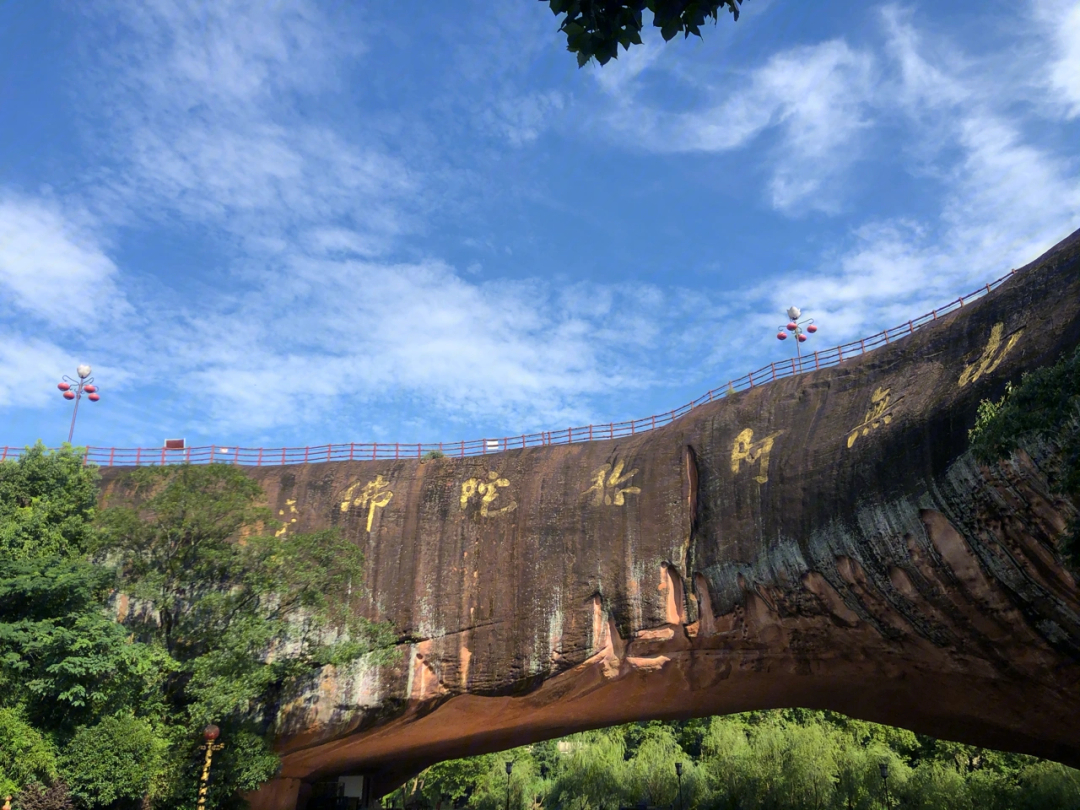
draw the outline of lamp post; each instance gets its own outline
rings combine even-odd
[[[80,400],[85,392],[90,401],[95,402],[100,399],[97,387],[93,384],[94,380],[90,375],[92,371],[91,366],[84,364],[77,366],[77,380],[64,375],[63,380],[57,386],[66,400],[75,400],[75,406],[69,432],[68,443],[71,443]]]
[[[679,810],[682,810],[683,804],[682,796],[681,779],[683,763],[677,761],[675,764],[675,768],[678,780],[678,788]]]
[[[204,730],[203,734],[205,741],[203,746],[206,750],[203,769],[201,776],[197,806],[199,810],[204,810],[205,806],[213,752],[224,747],[223,743],[214,742],[220,735],[220,730],[215,724],[210,724]]]
[[[807,333],[812,334],[816,332],[818,328],[814,323],[813,319],[806,319],[802,321],[798,321],[802,311],[797,307],[793,306],[786,311],[789,319],[787,325],[781,325],[777,330],[777,339],[782,341],[788,337],[787,332],[793,332],[796,338],[797,357],[801,359],[800,344],[808,340]],[[804,331],[803,327],[804,323],[806,327]]]
[[[888,766],[887,762],[881,762],[879,765],[879,769],[884,788],[885,800],[885,807],[888,808],[890,804],[887,785],[888,773]]]
[[[505,763],[505,768],[507,776],[506,801],[506,810],[509,810],[510,786],[510,780],[513,764],[512,760]]]

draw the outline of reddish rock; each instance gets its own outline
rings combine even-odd
[[[282,776],[251,797],[255,809],[292,807],[314,780],[346,773],[368,773],[380,794],[434,761],[486,752],[594,727],[647,718],[679,718],[787,706],[822,708],[959,741],[1080,763],[1080,591],[1056,552],[1055,541],[1077,507],[1049,491],[1047,476],[1055,463],[1054,447],[1035,443],[993,470],[976,465],[966,449],[977,406],[1027,370],[1049,364],[1080,343],[1080,231],[996,290],[912,335],[841,366],[775,382],[701,407],[663,428],[625,439],[500,452],[479,458],[338,463],[251,469],[291,532],[337,526],[366,552],[371,618],[392,622],[403,640],[397,665],[326,672],[304,697],[283,710],[277,739],[284,761]]]

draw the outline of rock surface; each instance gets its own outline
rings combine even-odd
[[[980,468],[966,450],[978,403],[1080,343],[1080,230],[993,292],[901,340],[836,367],[777,381],[699,408],[666,427],[625,439],[515,450],[466,459],[352,462],[251,469],[291,532],[337,526],[366,552],[371,618],[392,622],[404,641],[396,665],[324,672],[303,699],[284,708],[277,743],[285,761],[281,777],[250,797],[255,808],[292,808],[314,780],[346,773],[370,773],[378,795],[433,762],[631,720],[688,717],[787,706],[825,708],[950,739],[1080,763],[1080,591],[1056,552],[1055,541],[1077,508],[1048,490],[1055,448],[1033,444],[994,469]]]

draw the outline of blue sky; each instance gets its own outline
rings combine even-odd
[[[93,365],[103,399],[80,410],[76,444],[158,447],[164,438],[250,447],[374,441],[450,441],[620,420],[668,410],[726,381],[793,352],[772,335],[792,303],[821,326],[808,348],[825,348],[905,321],[1018,267],[1080,226],[1080,0],[885,3],[748,0],[737,24],[726,14],[699,39],[663,43],[656,28],[615,63],[578,69],[546,4],[535,0],[187,2],[5,2],[0,11],[0,445],[64,440],[71,410],[54,386],[81,361]]]

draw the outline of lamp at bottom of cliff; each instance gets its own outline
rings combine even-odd
[[[214,743],[220,735],[220,728],[211,723],[204,729],[203,734],[205,742],[201,747],[205,748],[204,765],[200,780],[197,809],[199,810],[205,809],[213,752],[224,747],[224,743]]]
[[[69,431],[68,444],[72,441],[73,434],[80,401],[84,395],[92,402],[96,402],[100,400],[99,388],[94,384],[94,379],[90,376],[92,371],[91,366],[84,364],[78,366],[76,371],[78,379],[74,379],[64,375],[61,382],[57,386],[65,399],[76,401]]]

